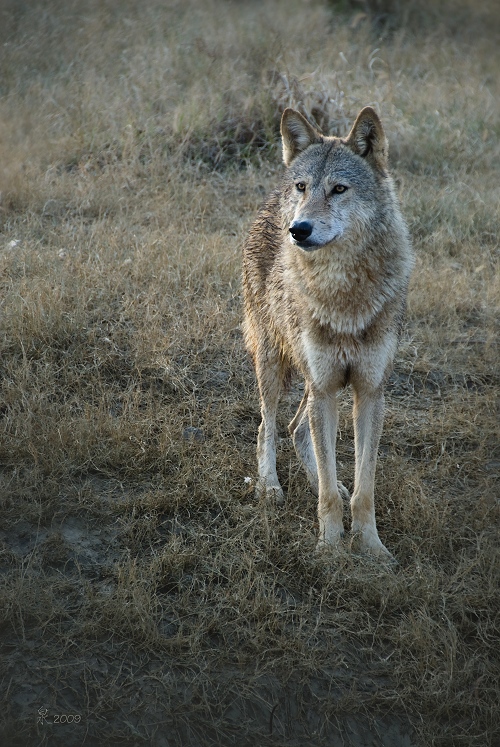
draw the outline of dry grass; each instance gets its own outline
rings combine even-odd
[[[495,4],[460,4],[461,27],[446,26],[446,5],[432,5],[431,25],[422,3],[413,6],[410,31],[397,3],[366,3],[353,23],[359,5],[312,2],[241,3],[209,2],[46,2],[34,4],[4,3],[0,12],[1,307],[0,456],[3,742],[10,745],[309,745],[485,747],[498,745],[498,471],[500,464],[496,416],[500,170],[498,14]],[[418,257],[410,294],[408,322],[387,394],[388,408],[377,479],[379,530],[400,565],[391,571],[348,548],[336,561],[314,556],[315,506],[288,439],[280,442],[278,471],[288,494],[285,508],[257,507],[247,477],[254,474],[258,407],[253,374],[241,344],[240,247],[257,206],[279,177],[278,115],[290,103],[333,132],[343,132],[362,105],[376,104],[387,126],[394,168]],[[348,396],[342,402],[339,450],[343,481],[352,486],[353,448]],[[282,434],[300,394],[295,385],[281,410]],[[54,724],[55,715],[80,715],[80,724]],[[391,24],[367,17],[390,11]],[[36,724],[41,707],[48,708],[48,723]]]

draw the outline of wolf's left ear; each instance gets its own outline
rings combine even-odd
[[[372,160],[379,169],[385,171],[388,166],[388,142],[386,137],[380,119],[374,109],[370,107],[365,107],[360,112],[345,142],[353,151],[362,157]]]
[[[312,144],[322,142],[322,137],[299,112],[287,107],[283,113],[281,121],[281,131],[283,150],[283,160],[288,167],[296,156]]]

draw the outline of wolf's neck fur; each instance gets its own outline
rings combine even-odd
[[[377,246],[363,246],[345,238],[307,254],[288,243],[285,249],[287,270],[300,294],[300,303],[306,304],[313,318],[322,326],[330,327],[333,332],[358,336],[399,292],[401,284],[401,274],[406,275],[404,257],[398,252],[381,251]]]

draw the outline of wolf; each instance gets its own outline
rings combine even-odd
[[[361,549],[380,557],[392,557],[377,533],[374,502],[374,483],[378,446],[383,426],[385,382],[392,368],[406,305],[407,289],[414,260],[408,229],[403,219],[388,165],[388,143],[379,117],[371,106],[361,109],[347,137],[324,136],[297,111],[285,108],[281,121],[281,139],[285,168],[280,187],[269,195],[250,229],[243,251],[244,338],[255,367],[262,417],[257,439],[258,479],[256,485],[257,495],[284,500],[276,469],[276,415],[280,394],[295,371],[304,377],[304,396],[289,427],[297,455],[305,468],[312,490],[318,497],[319,549],[339,546],[344,531],[342,495],[349,494],[337,480],[335,450],[338,420],[337,393],[349,384],[352,388],[355,447],[355,476],[351,500],[352,534],[359,538]]]

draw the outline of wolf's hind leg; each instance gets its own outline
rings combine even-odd
[[[374,391],[367,387],[360,385],[354,387],[354,406],[355,458],[356,462],[354,491],[351,499],[352,519],[352,532],[360,535],[361,548],[380,557],[392,558],[391,554],[380,540],[376,526],[374,500],[374,484],[378,445],[382,429],[384,410],[384,396],[381,388]]]
[[[279,482],[276,469],[276,416],[279,399],[283,384],[285,367],[277,352],[266,348],[258,351],[255,360],[255,366],[260,395],[262,421],[259,428],[257,443],[258,478],[256,489],[257,497],[267,496],[279,503],[283,503],[283,491]]]
[[[289,431],[292,437],[295,450],[306,472],[309,483],[314,494],[318,496],[318,471],[317,464],[310,432],[309,419],[307,408],[308,392],[307,386],[296,414],[289,426]]]
[[[308,411],[307,408],[308,392],[307,387],[296,414],[289,426],[289,431],[292,437],[295,450],[305,470],[311,489],[316,497],[318,496],[318,469],[311,436]],[[349,493],[343,484],[337,480],[337,485],[339,492],[344,499],[349,500]]]

